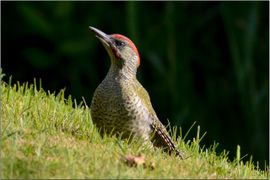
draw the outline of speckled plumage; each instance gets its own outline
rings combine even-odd
[[[121,138],[127,138],[131,135],[132,137],[141,138],[145,141],[151,141],[154,146],[166,148],[170,152],[174,152],[182,158],[181,152],[177,150],[173,142],[167,132],[165,128],[159,120],[152,106],[148,93],[139,82],[136,77],[136,73],[139,61],[139,56],[135,45],[127,38],[121,35],[107,35],[97,29],[89,27],[91,30],[95,32],[105,47],[110,56],[111,62],[111,66],[105,78],[97,88],[92,99],[91,108],[90,106],[92,120],[98,129],[99,128],[102,134],[107,133],[121,134]],[[124,46],[119,47],[114,43],[118,40],[124,44]]]

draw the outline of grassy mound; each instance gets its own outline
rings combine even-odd
[[[180,138],[175,142],[178,142],[178,147],[190,157],[184,160],[180,160],[174,156],[170,156],[160,150],[154,151],[146,148],[142,149],[137,142],[129,144],[114,137],[107,137],[101,138],[92,123],[88,107],[82,103],[78,104],[70,98],[64,99],[64,90],[57,94],[47,92],[33,84],[25,83],[21,85],[18,83],[12,87],[2,81],[1,90],[1,108],[2,112],[1,119],[1,178],[243,178],[268,178],[268,169],[261,171],[258,167],[253,164],[252,160],[245,163],[241,161],[240,150],[234,161],[230,162],[225,151],[218,156],[215,152],[215,145],[207,149],[200,147],[199,143],[201,139],[198,126],[198,136],[191,141],[183,142]],[[130,167],[123,161],[123,157],[129,154],[134,155],[140,154],[144,155],[145,164],[152,164],[151,168],[148,166],[138,165],[134,167]],[[177,136],[173,133],[174,140]]]

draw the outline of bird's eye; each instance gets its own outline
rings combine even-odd
[[[124,47],[125,45],[125,43],[121,41],[117,40],[115,40],[115,45],[120,48]]]

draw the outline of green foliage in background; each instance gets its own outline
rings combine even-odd
[[[200,145],[202,137],[198,126],[197,135],[192,141],[180,141],[181,135],[178,139],[177,144],[179,148],[185,152],[188,158],[183,160],[173,156],[170,156],[159,149],[153,150],[146,148],[142,148],[137,141],[129,144],[114,137],[107,137],[101,138],[97,130],[92,123],[89,108],[81,103],[79,104],[70,97],[65,100],[64,89],[57,94],[48,92],[47,94],[43,89],[37,87],[36,82],[33,84],[26,83],[22,84],[19,82],[13,86],[2,83],[1,90],[2,109],[1,152],[1,172],[0,177],[6,179],[11,178],[35,179],[46,178],[101,178],[105,179],[112,178],[149,178],[153,179],[162,178],[211,178],[215,179],[222,178],[253,178],[264,179],[268,178],[268,169],[260,170],[259,166],[254,164],[251,158],[248,162],[243,162],[239,146],[234,161],[229,161],[225,150],[220,155],[215,152],[217,145],[207,148]],[[136,155],[140,153],[144,155],[146,163],[150,163],[154,164],[151,168],[146,166],[130,167],[126,165],[121,157],[129,154]],[[176,134],[173,135],[174,141],[176,141]]]
[[[21,81],[28,81],[34,78],[41,78],[45,89],[58,92],[63,88],[80,102],[84,96],[88,105],[90,104],[92,95],[95,89],[105,76],[109,66],[109,57],[101,44],[88,29],[89,25],[100,29],[107,33],[118,33],[126,35],[137,45],[141,58],[141,65],[138,71],[138,77],[151,96],[152,103],[160,119],[166,124],[169,120],[172,125],[181,126],[185,133],[195,120],[208,135],[203,141],[207,145],[211,145],[214,140],[222,145],[217,150],[227,149],[234,152],[237,144],[241,146],[243,154],[253,155],[254,160],[258,160],[262,163],[268,159],[268,117],[269,81],[268,76],[269,60],[269,2],[101,2],[60,2],[1,2],[2,69],[8,75],[13,75],[14,79]],[[189,138],[197,132],[192,130]]]

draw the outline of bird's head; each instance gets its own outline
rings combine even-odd
[[[111,66],[115,67],[119,69],[127,70],[131,72],[136,74],[137,69],[140,64],[140,59],[138,51],[136,47],[132,41],[128,38],[122,35],[118,34],[113,34],[109,35],[93,27],[89,26],[90,30],[94,32],[96,36],[102,43],[106,49],[110,57],[111,61]]]

